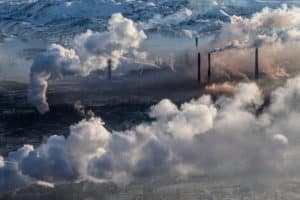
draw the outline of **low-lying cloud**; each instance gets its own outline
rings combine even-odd
[[[53,135],[45,143],[36,148],[30,145],[26,145],[15,152],[11,152],[5,160],[0,159],[0,170],[1,190],[13,189],[37,180],[53,182],[58,181],[83,179],[115,182],[124,184],[136,179],[163,176],[171,177],[195,175],[249,177],[248,181],[261,177],[272,177],[295,174],[299,165],[299,152],[295,150],[298,138],[300,110],[298,104],[300,97],[300,78],[296,77],[287,81],[286,85],[274,90],[270,96],[270,105],[257,112],[257,110],[262,108],[264,98],[256,83],[238,83],[234,89],[234,97],[222,96],[213,102],[208,94],[177,106],[171,100],[165,99],[150,108],[149,115],[154,121],[142,123],[128,130],[111,132],[105,128],[105,123],[98,117],[87,118],[70,127],[70,133],[68,137]]]

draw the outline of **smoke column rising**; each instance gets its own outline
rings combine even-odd
[[[38,55],[35,59],[31,67],[30,78],[29,92],[28,94],[30,102],[35,105],[39,112],[43,114],[50,110],[46,97],[47,88],[49,79],[56,79],[71,75],[77,75],[86,76],[96,70],[102,70],[106,67],[108,59],[112,59],[114,67],[115,68],[119,65],[120,59],[124,56],[136,57],[145,59],[146,55],[145,53],[137,51],[141,42],[147,37],[143,31],[138,30],[133,21],[123,17],[121,14],[114,14],[109,21],[108,31],[101,33],[93,32],[89,30],[85,33],[78,36],[74,39],[74,49],[68,49],[56,44],[51,45],[46,52]]]
[[[231,16],[226,13],[223,14],[230,19],[230,23],[223,23],[221,29],[212,40],[202,45],[198,51],[203,52],[208,52],[213,53],[213,57],[212,61],[214,78],[225,80],[231,80],[237,77],[245,79],[252,79],[254,72],[254,48],[260,47],[260,69],[262,73],[272,78],[283,77],[289,77],[291,73],[297,72],[300,61],[297,55],[300,51],[299,44],[299,38],[300,32],[299,28],[300,22],[299,7],[290,7],[283,5],[282,7],[274,9],[269,8],[265,8],[260,12],[253,14],[251,17]],[[189,59],[193,62],[196,53],[194,49]],[[221,10],[221,13],[225,12]]]

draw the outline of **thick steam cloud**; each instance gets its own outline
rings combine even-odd
[[[260,12],[255,14],[250,18],[244,18],[236,15],[230,16],[222,11],[226,15],[230,18],[230,23],[224,24],[217,38],[213,41],[211,45],[216,47],[215,51],[221,51],[226,49],[239,48],[246,48],[259,47],[263,45],[272,45],[276,43],[284,43],[292,41],[299,41],[299,37],[300,29],[299,31],[300,17],[300,9],[296,7],[288,8],[285,4],[281,8],[275,9],[265,8]]]
[[[50,79],[55,79],[70,75],[80,75],[85,76],[96,70],[103,70],[107,65],[107,60],[111,58],[114,68],[116,68],[124,56],[136,57],[145,59],[146,55],[145,53],[137,51],[141,42],[147,38],[144,32],[137,29],[134,22],[124,17],[120,14],[114,14],[109,21],[108,31],[103,33],[93,32],[89,30],[85,33],[78,36],[74,39],[74,49],[68,49],[56,44],[51,45],[47,51],[37,56],[34,61],[31,67],[29,93],[29,100],[38,110],[42,114],[49,111],[49,107],[46,96],[48,81]]]
[[[142,123],[130,129],[121,132],[107,130],[104,123],[100,118],[94,117],[82,121],[70,127],[70,133],[68,137],[53,135],[46,142],[37,148],[30,145],[26,145],[15,152],[11,152],[5,162],[1,158],[0,169],[1,190],[13,189],[37,180],[56,182],[54,181],[85,179],[103,181],[112,181],[116,183],[127,183],[136,179],[160,176],[174,177],[195,175],[220,176],[245,176],[249,181],[259,177],[290,176],[296,175],[299,168],[299,153],[296,148],[298,137],[300,110],[298,104],[300,97],[300,78],[298,77],[289,80],[285,86],[277,89],[271,93],[270,105],[261,109],[263,104],[263,97],[259,88],[255,83],[240,83],[234,89],[234,97],[219,97],[214,103],[208,94],[178,106],[166,99],[151,107],[149,115],[154,121]]]

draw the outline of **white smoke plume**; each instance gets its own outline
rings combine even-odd
[[[285,4],[281,8],[273,9],[268,8],[264,8],[261,12],[255,14],[250,18],[244,18],[240,16],[230,16],[230,22],[223,25],[221,30],[217,38],[213,41],[211,45],[217,47],[211,52],[222,51],[227,49],[238,48],[246,48],[259,47],[263,45],[272,45],[276,43],[284,43],[294,41],[299,41],[299,33],[300,15],[299,13],[300,9],[297,7],[288,8]]]
[[[137,28],[134,22],[124,17],[120,14],[113,14],[109,22],[108,31],[103,33],[93,32],[89,30],[85,33],[78,36],[74,39],[74,49],[68,49],[56,44],[51,45],[46,52],[38,55],[31,66],[29,92],[29,99],[32,104],[35,105],[39,112],[43,114],[49,111],[49,107],[46,96],[48,81],[50,79],[56,79],[71,75],[80,75],[85,76],[96,70],[103,70],[107,65],[108,59],[111,59],[113,63],[114,69],[119,65],[121,59],[125,56],[143,58],[145,59],[146,55],[145,53],[137,51],[141,42],[146,39],[145,33]]]
[[[37,56],[34,61],[31,68],[30,77],[29,94],[28,94],[30,102],[35,105],[39,112],[42,113],[48,112],[49,108],[46,97],[47,88],[49,79],[53,79],[60,78],[66,75],[71,75],[80,73],[81,69],[80,68],[80,61],[74,50],[70,49],[66,49],[59,45],[55,44],[50,46],[46,53],[43,53]]]
[[[270,105],[264,108],[261,113],[257,113],[257,109],[263,105],[263,96],[256,83],[239,83],[234,89],[234,97],[221,97],[214,103],[208,94],[177,106],[171,101],[166,99],[151,107],[149,115],[154,121],[142,123],[130,129],[121,132],[107,130],[103,121],[99,118],[86,119],[70,127],[70,133],[68,137],[54,135],[49,138],[47,142],[36,148],[30,145],[26,145],[15,152],[11,152],[5,162],[0,158],[0,170],[1,190],[17,188],[33,180],[54,181],[85,179],[105,181],[112,181],[116,183],[127,183],[134,179],[168,176],[188,176],[193,175],[222,176],[246,176],[248,181],[261,177],[289,175],[296,175],[300,165],[298,161],[300,157],[299,152],[296,147],[300,139],[298,135],[300,111],[298,104],[300,97],[300,78],[296,77],[287,81],[286,85],[273,91],[270,96]],[[6,187],[9,182],[15,183],[8,188]],[[8,169],[10,173],[6,173]]]
[[[136,56],[145,58],[144,53],[136,51],[139,47],[142,41],[146,39],[147,37],[143,31],[137,29],[135,23],[131,20],[124,17],[120,14],[113,14],[109,21],[108,32],[101,33],[93,32],[89,30],[87,32],[76,37],[74,41],[74,47],[79,55],[80,55],[84,70],[85,70],[85,74],[89,74],[92,71],[105,68],[107,65],[107,60],[111,58],[115,67],[119,64],[121,58],[126,55],[131,54],[132,57]]]

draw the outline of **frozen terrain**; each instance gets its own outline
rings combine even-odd
[[[299,66],[300,38],[300,2],[291,0],[61,0],[0,0],[0,199],[212,199],[299,199],[298,188],[300,184],[299,144],[300,90]],[[253,82],[254,48],[259,48],[260,79]],[[207,80],[207,53],[212,53],[213,79],[210,84]],[[197,82],[197,51],[202,53],[202,85]],[[108,59],[112,62],[112,80],[108,81],[107,72]],[[195,37],[199,38],[199,46],[195,49]]]

